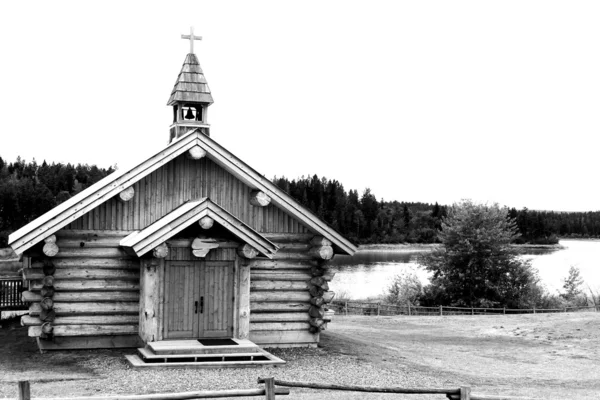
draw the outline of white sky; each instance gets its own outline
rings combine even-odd
[[[179,37],[193,25],[203,40],[194,45],[215,101],[208,111],[212,137],[267,177],[284,175],[290,179],[313,174],[339,180],[347,190],[370,187],[378,199],[449,203],[467,198],[520,208],[578,211],[599,210],[598,167],[600,114],[600,2],[594,1],[474,1],[335,1],[239,1],[153,2],[113,1],[91,2],[38,1],[0,2],[0,156],[11,162],[19,155],[27,160],[126,165],[127,158],[150,155],[166,144],[173,111],[165,106],[190,44]]]

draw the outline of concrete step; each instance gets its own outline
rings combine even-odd
[[[185,354],[159,355],[153,354],[147,349],[138,349],[142,357],[135,355],[126,355],[125,357],[132,367],[137,368],[238,368],[282,365],[286,362],[261,349],[257,352],[249,353],[207,354]],[[144,354],[150,356],[145,359]]]
[[[244,353],[229,353],[225,352],[219,353],[187,354],[156,354],[147,348],[137,348],[139,356],[147,362],[153,362],[156,360],[170,360],[172,361],[188,359],[194,360],[211,360],[209,359],[225,361],[225,359],[255,359],[260,360],[265,358],[264,354],[258,348],[256,351]]]
[[[148,349],[155,354],[160,355],[167,355],[184,354],[188,355],[195,354],[220,354],[243,353],[249,353],[257,351],[259,347],[251,341],[242,339],[231,339],[238,344],[236,345],[214,346],[206,346],[195,340],[172,340],[153,342],[147,344]]]

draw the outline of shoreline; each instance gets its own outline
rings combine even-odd
[[[402,243],[398,244],[369,244],[359,245],[358,250],[359,252],[364,251],[409,251],[422,252],[431,251],[442,247],[442,244],[438,243],[424,244],[413,244]],[[557,244],[513,244],[510,246],[519,249],[542,249],[559,250],[566,249],[567,247],[559,243]]]

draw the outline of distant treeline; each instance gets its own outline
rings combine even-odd
[[[6,163],[0,156],[0,247],[6,247],[8,235],[26,224],[114,171],[113,168],[103,169],[94,165],[80,164],[76,165],[57,163],[47,164],[45,160],[41,165],[34,161],[26,162],[19,157],[12,163]]]
[[[345,236],[357,243],[434,243],[438,241],[437,233],[441,227],[441,222],[447,211],[447,205],[378,200],[369,188],[359,195],[357,190],[346,191],[340,182],[315,176],[291,180],[275,177],[273,182]],[[0,247],[6,247],[8,235],[67,199],[113,172],[114,168],[105,169],[85,164],[71,164],[26,162],[20,158],[9,164],[0,157]],[[510,209],[509,215],[515,219],[522,234],[521,243],[556,243],[559,237],[600,237],[600,212],[570,213]]]
[[[441,226],[441,219],[447,214],[447,206],[438,204],[416,203],[378,200],[369,188],[360,195],[356,190],[345,191],[341,183],[314,175],[290,181],[285,178],[274,178],[274,183],[311,210],[341,233],[358,243],[434,243],[438,241],[437,232]],[[558,237],[588,238],[600,236],[600,212],[564,212],[520,210],[509,209],[509,216],[515,219],[522,235],[517,243],[550,244],[558,243]]]

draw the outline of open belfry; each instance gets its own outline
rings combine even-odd
[[[190,40],[190,47],[167,104],[173,108],[173,121],[166,146],[131,169],[117,171],[61,204],[10,235],[9,243],[15,252],[27,260],[23,274],[29,285],[22,298],[30,303],[29,314],[21,318],[41,350],[51,350],[138,347],[137,354],[126,357],[135,367],[174,366],[222,367],[284,363],[263,349],[271,347],[315,346],[330,317],[326,307],[335,295],[328,288],[333,275],[327,267],[334,254],[351,255],[357,250],[355,246],[283,191],[215,141],[208,122],[208,109],[213,99],[193,46],[198,37],[192,32],[181,37]]]

